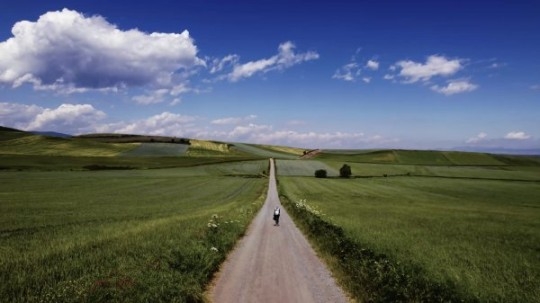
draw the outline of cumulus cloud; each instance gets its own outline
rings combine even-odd
[[[376,135],[369,136],[359,132],[352,133],[348,132],[318,132],[310,131],[304,132],[288,129],[276,129],[271,125],[248,123],[249,124],[237,125],[229,130],[222,129],[205,133],[199,135],[217,140],[221,140],[235,142],[243,142],[292,146],[307,148],[362,148],[388,146],[398,141],[395,139],[391,139]]]
[[[63,104],[56,108],[45,108],[35,105],[30,105],[7,103],[0,103],[0,117],[3,124],[12,126],[19,129],[30,131],[38,130],[45,131],[53,131],[64,132],[68,130],[72,133],[81,133],[91,129],[99,121],[106,117],[105,113],[96,109],[91,104]]]
[[[147,118],[129,122],[121,122],[104,125],[96,129],[100,132],[126,133],[131,134],[144,134],[170,136],[184,136],[189,133],[185,130],[192,128],[194,122],[198,119],[197,117],[189,116],[168,112],[164,112]]]
[[[12,29],[13,37],[0,43],[0,82],[16,87],[28,82],[38,89],[47,89],[65,92],[74,92],[90,90],[115,90],[127,87],[138,87],[148,85],[168,86],[174,84],[176,74],[180,71],[206,64],[203,60],[197,57],[197,48],[187,30],[180,33],[147,33],[134,29],[123,31],[100,16],[86,16],[76,11],[64,9],[43,14],[36,22],[26,21],[17,22]]]
[[[226,62],[233,62],[233,70],[226,77],[229,81],[234,82],[238,81],[243,78],[248,78],[258,73],[265,73],[274,70],[282,70],[306,61],[314,60],[319,58],[319,54],[315,52],[311,51],[303,53],[295,53],[295,46],[292,42],[288,41],[279,45],[277,54],[269,58],[261,59],[256,61],[252,61],[242,64],[237,63],[237,58],[233,57]],[[223,63],[222,59],[219,63]]]
[[[506,139],[513,140],[526,140],[531,138],[531,136],[521,131],[516,131],[514,132],[510,132],[507,134],[506,134],[504,138]]]
[[[446,86],[441,87],[437,85],[435,85],[431,86],[431,89],[436,92],[441,93],[448,96],[450,95],[467,92],[473,91],[477,89],[478,85],[470,83],[468,80],[450,80]]]
[[[398,61],[393,67],[400,70],[398,75],[403,78],[404,78],[407,83],[414,83],[420,81],[429,81],[432,77],[439,76],[451,76],[463,68],[463,59],[455,59],[449,60],[443,56],[435,55],[430,55],[427,59],[425,63],[421,63],[407,60]]]

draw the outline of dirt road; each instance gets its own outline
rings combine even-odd
[[[214,286],[210,291],[210,297],[215,303],[240,302],[348,302],[342,291],[336,284],[326,267],[319,259],[307,241],[294,224],[285,210],[281,207],[277,191],[274,171],[274,164],[271,160],[268,196],[261,210],[255,218],[244,237],[227,260],[217,277]],[[279,205],[281,209],[280,226],[275,226],[272,217],[274,207]]]

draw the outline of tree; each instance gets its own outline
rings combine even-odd
[[[340,168],[340,177],[344,178],[348,178],[352,175],[351,168],[349,165],[345,164]]]
[[[327,171],[323,169],[320,169],[315,171],[315,177],[318,178],[326,178],[327,176]]]

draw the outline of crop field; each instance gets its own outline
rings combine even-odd
[[[267,146],[238,143],[234,143],[234,149],[246,153],[256,155],[267,158],[290,159],[296,159],[303,153],[297,149],[284,147],[272,146]]]
[[[268,161],[247,161],[165,169],[140,170],[58,171],[0,171],[0,289],[0,297],[2,302],[79,302],[84,301],[145,302],[191,302],[202,301],[205,286],[236,241],[242,234],[263,201],[268,179],[261,177],[268,168]]]
[[[147,157],[165,157],[184,156],[188,150],[189,145],[185,144],[163,143],[135,143],[138,145],[133,149],[128,151],[121,154],[121,156]]]
[[[276,160],[277,173],[281,176],[314,176],[314,172],[319,169],[323,169],[327,170],[328,176],[339,176],[339,169],[336,169],[323,162],[315,160]]]
[[[450,151],[405,150],[384,150],[366,151],[360,150],[356,151],[352,150],[341,152],[335,150],[323,151],[323,152],[317,156],[317,160],[322,160],[343,161],[355,163],[390,164],[413,165],[448,166],[487,166],[516,165],[523,165],[527,166],[531,165],[540,166],[540,157],[534,157],[502,155],[498,155],[482,153],[477,153]]]
[[[68,156],[81,157],[90,156],[113,157],[138,147],[136,143],[126,143],[122,144],[110,143],[105,143],[88,140],[78,139],[70,139],[46,137],[37,135],[33,135],[23,134],[19,136],[16,132],[0,132],[0,139],[7,139],[5,140],[0,140],[0,154],[36,155],[59,156],[59,155]]]
[[[371,251],[396,267],[391,272],[402,272],[397,280],[382,276],[381,281],[400,281],[415,276],[421,276],[422,285],[441,285],[462,298],[473,301],[522,302],[540,302],[540,260],[537,255],[540,250],[540,166],[457,167],[453,166],[388,165],[352,163],[352,173],[358,178],[344,179],[337,178],[319,179],[311,177],[313,173],[306,172],[305,177],[279,174],[280,193],[285,197],[287,208],[303,205],[323,220],[343,229],[345,238],[353,242],[364,251]],[[337,271],[347,272],[348,261],[336,261],[336,256],[325,250],[326,242],[320,242],[319,248]],[[349,276],[341,274],[341,283],[352,289],[363,283],[357,277]],[[278,172],[298,170],[293,162],[278,161]],[[328,157],[324,162],[337,169],[344,162],[335,162]],[[396,282],[406,284],[405,296],[414,283]],[[358,293],[369,293],[370,289],[361,289]],[[473,162],[470,158],[464,157],[461,161]],[[430,161],[439,161],[440,157],[433,157]],[[413,154],[410,161],[419,161]],[[312,234],[315,240],[322,235]],[[383,178],[383,173],[393,177]],[[408,171],[419,176],[407,175]],[[379,273],[380,266],[373,271]]]

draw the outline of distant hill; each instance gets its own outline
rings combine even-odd
[[[367,151],[363,150],[345,150],[342,152],[339,150],[324,150],[313,158],[317,159],[359,163],[393,164],[412,165],[445,166],[481,166],[532,165],[536,166],[540,165],[540,156],[496,154],[473,152],[451,151],[416,150],[371,150]]]
[[[46,136],[50,137],[65,138],[69,138],[73,136],[67,134],[56,132],[44,131],[46,132],[34,131],[30,133],[32,133],[38,135]]]
[[[89,134],[73,136],[56,132],[27,132],[7,127],[0,126],[0,155],[64,156],[83,157],[93,156],[100,157],[182,157],[209,158],[213,157],[236,158],[248,157],[255,158],[265,158],[296,159],[301,158],[306,151],[302,149],[289,147],[243,143],[202,140],[164,136],[107,133],[101,134]],[[536,150],[521,151],[513,150],[505,150],[499,153],[494,153],[462,151],[416,150],[386,149],[379,150],[318,150],[310,156],[314,159],[362,163],[449,166],[471,166],[540,165],[540,151]]]

